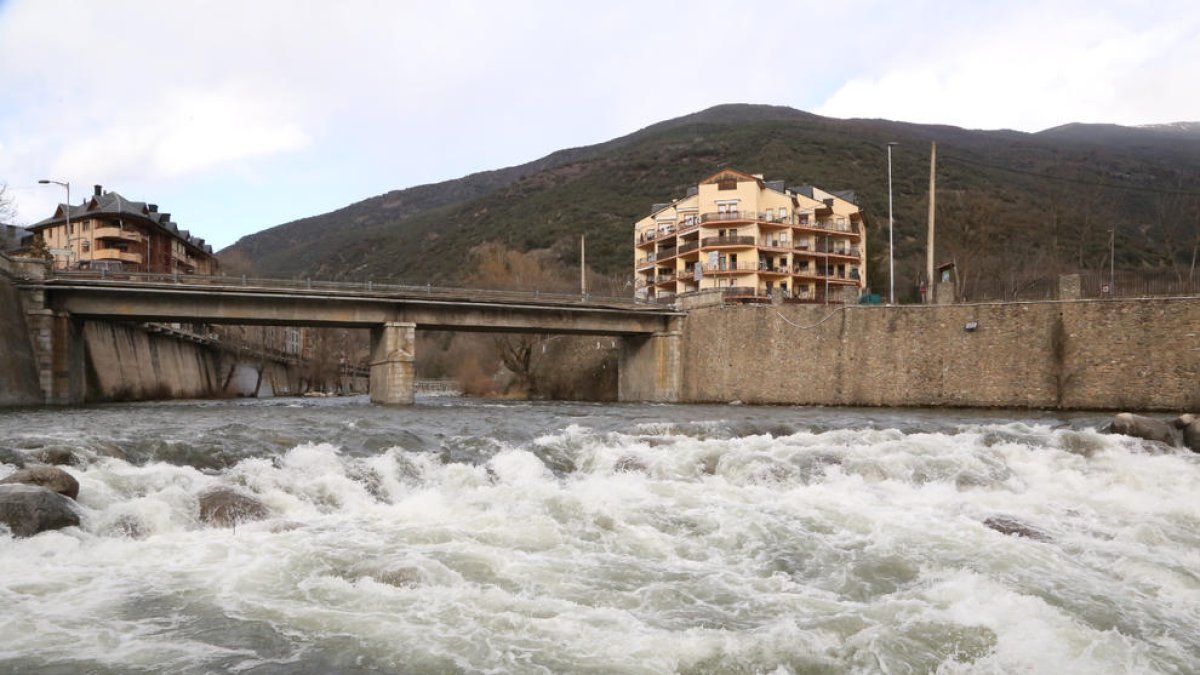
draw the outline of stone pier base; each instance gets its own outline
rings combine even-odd
[[[392,405],[411,405],[414,401],[414,379],[415,323],[390,322],[371,329],[370,399],[374,403]]]
[[[627,337],[623,339],[619,355],[619,400],[623,402],[645,401],[650,402],[679,402],[682,383],[682,364],[680,360],[682,333],[679,326],[673,326],[674,330],[655,333],[649,336]]]

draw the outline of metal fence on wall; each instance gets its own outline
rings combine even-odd
[[[1187,296],[1200,296],[1200,270],[1147,269],[1143,270],[1118,270],[1114,273],[1104,270],[1089,270],[1052,273],[1038,270],[1011,273],[1000,277],[971,280],[962,287],[960,301],[1020,301],[1051,300],[1059,298],[1060,277],[1078,273],[1080,286],[1080,298],[1088,299]]]

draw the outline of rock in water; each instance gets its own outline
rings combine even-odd
[[[1173,446],[1178,446],[1178,436],[1171,423],[1143,416],[1126,413],[1116,414],[1108,430],[1112,433],[1125,435],[1163,443]]]
[[[202,522],[219,527],[233,527],[240,523],[264,519],[269,515],[269,510],[261,501],[228,488],[217,488],[201,495],[199,501],[199,517]]]
[[[1043,532],[1022,522],[1007,516],[994,516],[986,519],[983,524],[989,528],[1006,535],[1022,537],[1044,542],[1048,542],[1052,539]]]
[[[24,467],[26,463],[25,455],[19,451],[7,448],[0,448],[0,464],[7,464],[15,466],[19,469]]]
[[[52,490],[35,485],[15,484],[0,485],[0,523],[7,524],[15,536],[24,537],[32,536],[44,531],[79,525],[80,521],[70,499]]]
[[[1191,449],[1193,452],[1200,453],[1200,419],[1192,419],[1188,425],[1183,428],[1183,437],[1184,445]]]
[[[72,499],[78,498],[79,484],[75,478],[65,471],[57,467],[45,465],[33,465],[19,470],[0,480],[0,484],[20,484],[40,486]]]
[[[52,447],[42,449],[36,453],[37,458],[44,464],[53,465],[73,465],[79,463],[74,453],[71,449],[63,447]]]

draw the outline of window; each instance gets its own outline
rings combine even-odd
[[[787,211],[786,207],[781,207],[779,210],[779,220],[785,220],[787,217]]]
[[[90,242],[86,240],[85,239],[82,243],[82,251],[85,252],[89,252],[90,250]]]

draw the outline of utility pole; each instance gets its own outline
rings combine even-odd
[[[1110,274],[1109,297],[1115,297],[1115,225],[1110,230]]]
[[[887,142],[888,185],[889,235],[889,304],[895,305],[894,247],[894,239],[893,232],[894,228],[893,207],[892,162],[892,146],[899,144],[895,142]]]
[[[936,196],[935,179],[936,155],[936,142],[931,142],[930,174],[929,179],[929,209],[928,213],[927,258],[926,283],[927,287],[925,300],[927,304],[932,304],[936,287],[933,278],[935,262],[935,200]]]
[[[581,294],[582,296],[586,296],[587,292],[586,273],[586,248],[585,244],[586,240],[586,233],[581,235],[580,254],[580,272]]]

